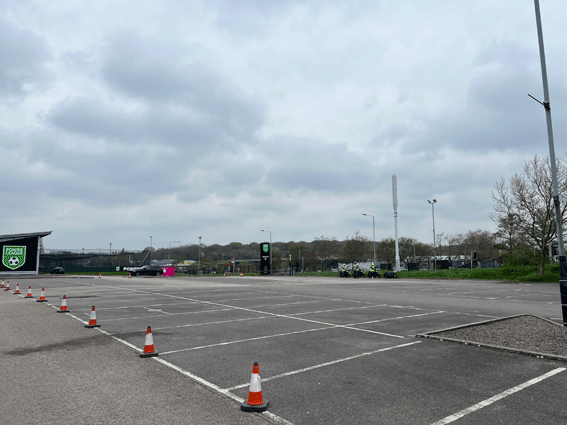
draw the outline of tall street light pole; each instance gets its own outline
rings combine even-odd
[[[150,236],[150,243],[149,260],[149,264],[151,267],[151,257],[152,247],[153,239],[152,241],[152,236]]]
[[[267,230],[261,230],[261,232],[268,232],[270,235],[270,274],[274,273],[273,272],[272,267],[272,232]]]
[[[376,264],[376,259],[375,240],[375,216],[362,213],[364,214],[361,215],[365,216],[372,217],[373,221],[373,260],[375,266]]]
[[[433,201],[428,200],[432,207],[433,230],[433,238],[434,246],[433,244],[434,250],[434,268],[436,274],[436,241],[435,232],[434,213],[434,204],[438,201],[435,199],[431,200]]]
[[[544,98],[544,102],[539,102],[545,107],[550,157],[550,161],[552,177],[553,195],[555,211],[560,267],[560,274],[559,278],[565,339],[567,340],[567,263],[565,255],[564,246],[560,205],[559,198],[557,173],[553,134],[549,93],[547,75],[541,18],[539,4],[539,0],[534,0],[540,57]]]
[[[197,237],[199,238],[199,249],[198,266],[197,275],[199,274],[200,268],[200,257],[201,253],[200,255],[201,249],[201,242],[202,236]]]

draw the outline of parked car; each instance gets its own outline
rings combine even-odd
[[[65,269],[62,267],[55,267],[51,272],[51,274],[65,274]]]
[[[163,272],[162,268],[158,266],[152,266],[146,265],[135,269],[132,273],[133,276],[147,275],[156,276],[160,276],[164,273]]]

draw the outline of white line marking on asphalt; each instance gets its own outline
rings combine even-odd
[[[200,383],[200,384],[220,393],[227,396],[240,404],[244,402],[244,399],[233,394],[226,390],[222,389],[218,386],[199,377],[163,359],[156,357],[151,358],[151,359],[160,363],[167,367],[168,367]],[[286,420],[270,412],[267,411],[262,413],[264,415],[270,418],[276,422],[281,424],[288,425],[293,425],[293,423]]]
[[[278,337],[298,334],[317,331],[331,329],[339,327],[337,326],[327,326],[329,327],[311,329],[284,333],[250,338],[239,340],[230,341],[202,346],[181,349],[164,352],[161,353],[161,355],[165,355],[188,351],[198,350],[207,348],[223,346],[240,343]]]
[[[150,312],[156,312],[163,313],[165,315],[174,315],[173,313],[169,313],[164,311],[160,309],[154,309],[146,307],[143,308],[145,308]]]
[[[175,295],[158,293],[149,291],[139,290],[128,288],[123,289],[137,292],[154,294],[155,295],[173,298],[199,302],[203,304],[213,305],[215,306],[224,307],[256,313],[264,315],[270,315],[276,317],[280,317],[295,320],[306,321],[304,322],[314,323],[331,327],[335,327],[359,331],[363,332],[404,339],[404,336],[396,335],[363,329],[356,328],[348,326],[336,324],[313,320],[295,317],[287,315],[269,312],[254,309],[223,304],[216,302],[199,300]]]
[[[348,307],[336,309],[321,310],[317,311],[312,311],[296,313],[291,313],[288,315],[293,316],[323,313],[341,311],[345,310],[362,309],[378,307],[385,307],[388,305],[383,304],[379,305],[360,306],[354,307]]]
[[[286,306],[290,305],[307,304],[318,303],[325,302],[322,300],[314,300],[310,301],[303,301],[286,303],[272,304],[268,304],[256,306],[256,308],[271,307]]]
[[[113,318],[105,319],[105,322],[109,322],[126,320],[143,319],[154,317],[158,317],[167,316],[164,314],[153,314],[155,315],[150,315],[134,317],[127,317]],[[205,313],[227,311],[233,310],[233,308],[225,308],[223,309],[216,309],[210,310],[196,311],[177,313],[171,313],[166,315],[174,316]]]
[[[163,359],[157,357],[153,357],[150,359],[160,363],[199,383],[204,386],[209,388],[230,398],[241,404],[245,400],[228,391],[222,389],[218,386],[183,369]],[[95,330],[102,333],[123,344],[139,353],[143,352],[138,347],[99,328],[95,328]],[[264,412],[261,413],[278,423],[285,425],[293,425],[293,423],[282,418],[270,412]],[[83,321],[77,317],[69,313],[65,313],[69,316],[85,324],[88,322]]]
[[[353,326],[365,324],[369,324],[387,321],[392,320],[398,320],[402,319],[418,317],[436,314],[445,313],[444,311],[435,311],[435,312],[412,315],[395,317],[370,321],[355,323],[353,323],[346,326]]]
[[[296,296],[294,295],[278,295],[276,296],[261,296],[255,297],[237,298],[218,300],[216,301],[219,302],[236,301],[247,300],[251,300],[264,299],[269,298],[267,299],[280,298],[291,298]],[[242,294],[237,294],[240,295]]]
[[[481,409],[516,392],[520,391],[528,387],[566,370],[566,368],[557,368],[545,374],[514,387],[507,390],[490,398],[480,402],[468,408],[456,413],[436,422],[431,425],[445,425],[463,417],[473,412]]]
[[[202,326],[214,324],[228,323],[246,321],[260,319],[271,318],[271,316],[261,316],[259,317],[254,317],[238,319],[226,320],[222,321],[208,322],[192,324],[179,325],[175,326],[167,327],[155,327],[151,330],[164,330],[169,329],[189,327]]]
[[[409,346],[421,343],[421,341],[416,341],[418,342],[413,342],[371,351],[328,362],[323,363],[316,365],[276,375],[266,378],[262,378],[262,382],[264,382],[300,373],[336,364],[347,361],[366,356],[372,355],[378,353]],[[244,388],[250,384],[242,384],[240,385],[224,389],[224,391],[232,391],[237,389]]]

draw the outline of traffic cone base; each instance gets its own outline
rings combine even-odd
[[[92,328],[99,327],[101,326],[97,324],[95,308],[93,305],[92,309],[90,319],[88,324],[85,324],[86,329],[87,328]]]
[[[43,287],[39,298],[37,301],[38,302],[47,302],[47,301],[44,294],[44,289]]]
[[[158,352],[155,350],[154,346],[152,333],[151,328],[152,327],[148,326],[146,336],[144,351],[140,353],[140,357],[144,358],[158,356]]]
[[[258,405],[252,405],[247,402],[246,401],[241,404],[241,409],[242,411],[251,412],[263,412],[267,410],[269,406],[269,401],[265,400],[262,404]]]
[[[258,363],[254,363],[249,392],[248,400],[243,402],[241,405],[241,410],[251,412],[263,412],[268,409],[269,401],[263,399],[261,385],[261,379],[259,373],[259,368]]]
[[[59,313],[66,313],[71,311],[69,310],[68,309],[66,303],[66,295],[64,295],[62,301],[61,306],[59,310],[56,311]]]

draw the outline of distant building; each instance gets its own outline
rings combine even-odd
[[[39,264],[40,250],[42,246],[42,238],[51,234],[52,230],[46,232],[26,233],[16,234],[0,235],[0,252],[2,256],[0,264],[0,274],[5,275],[37,275],[39,272]]]

